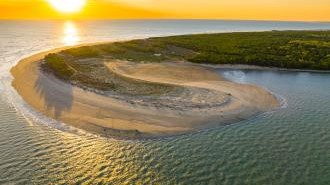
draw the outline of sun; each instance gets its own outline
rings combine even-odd
[[[86,0],[48,0],[51,5],[57,10],[64,13],[73,13],[81,11],[81,9],[85,6],[86,2]]]

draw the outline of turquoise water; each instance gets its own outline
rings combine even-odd
[[[109,30],[97,32],[97,23],[92,23],[91,29],[77,31],[75,36],[71,33],[66,41],[66,31],[60,32],[64,23],[16,22],[0,22],[0,94],[0,184],[165,184],[330,184],[330,73],[282,72],[247,70],[219,70],[226,78],[242,83],[250,83],[260,85],[270,90],[283,100],[282,108],[239,123],[175,137],[152,140],[128,141],[102,138],[84,133],[46,118],[30,109],[19,97],[10,86],[11,78],[9,70],[22,57],[44,49],[75,43],[106,40],[110,38],[117,38],[108,22],[109,26],[100,26]],[[157,35],[158,30],[164,30],[163,34],[173,34],[165,31],[169,25],[175,26],[177,22],[166,22],[150,33],[152,22],[130,23],[126,23],[113,29],[114,30],[126,30],[129,26],[141,29],[132,29],[117,37],[121,39],[151,35]],[[218,27],[214,28],[214,22],[206,24],[205,29],[198,32],[206,32],[212,28],[216,31],[224,31],[225,23],[220,21]],[[188,22],[186,28],[178,28],[176,32],[184,33],[201,23]],[[228,30],[234,24],[242,30],[246,22],[229,22]],[[249,26],[258,30],[259,21]],[[320,29],[329,24],[316,25],[312,28]],[[281,26],[285,30],[287,23]]]

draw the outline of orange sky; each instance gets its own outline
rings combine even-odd
[[[239,19],[262,20],[295,20],[318,21],[330,21],[330,0],[88,0],[87,4],[83,10],[74,14],[65,14],[57,11],[49,5],[48,0],[0,0],[0,19],[76,19],[121,19],[162,18],[207,19]]]

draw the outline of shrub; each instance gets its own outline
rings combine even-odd
[[[76,58],[95,58],[100,56],[99,52],[91,47],[89,46],[84,46],[82,47],[74,48],[63,51],[64,54],[70,55]]]
[[[52,71],[56,75],[61,78],[65,79],[69,79],[74,73],[74,71],[67,63],[66,65],[65,59],[60,56],[57,54],[49,54],[45,57],[45,61],[46,67]]]

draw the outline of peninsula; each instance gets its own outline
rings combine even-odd
[[[200,64],[238,64],[297,69],[330,70],[330,31],[273,31],[268,32],[205,34],[152,38],[146,39],[63,48],[37,54],[22,60],[12,71],[14,78],[13,85],[26,102],[34,108],[47,116],[85,130],[105,136],[114,136],[134,138],[145,138],[175,135],[239,121],[276,108],[279,103],[275,96],[261,87],[244,84],[238,84],[224,79],[211,68]]]

